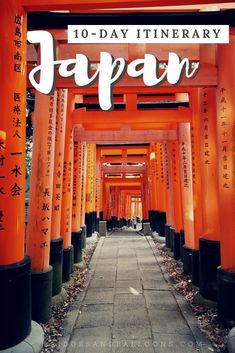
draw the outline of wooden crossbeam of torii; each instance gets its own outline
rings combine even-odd
[[[114,131],[117,130],[136,130],[136,133],[139,134],[138,130],[144,130],[142,129],[149,130],[156,130],[160,131],[169,130],[176,130],[177,128],[177,123],[145,123],[147,124],[139,123],[134,123],[123,126],[123,124],[121,123],[113,123],[109,121],[108,125],[107,122],[101,123],[89,123],[91,124],[83,123],[82,125],[83,129],[84,130],[80,129],[78,130],[82,133],[83,130],[89,131],[97,131],[97,132],[101,130],[105,131],[110,130]]]
[[[139,186],[138,188],[136,185],[128,185],[122,184],[124,185],[120,185],[119,188],[124,191],[131,191],[132,193],[136,192],[140,192]]]
[[[144,173],[146,170],[146,166],[140,166],[122,165],[110,165],[108,166],[103,166],[102,168],[102,172],[105,173],[140,173]]]
[[[119,145],[99,145],[97,146],[97,150],[102,152],[102,156],[107,155],[105,154],[110,154],[110,152],[111,150],[113,154],[118,154],[121,152],[124,157],[124,155],[133,154],[137,154],[135,153],[142,154],[147,154],[148,152],[148,145],[137,143],[136,144],[126,145],[123,146]]]
[[[101,163],[120,163],[124,164],[131,163],[145,163],[148,161],[148,157],[136,156],[121,157],[111,156],[104,156],[106,157],[101,157],[101,160],[100,158]]]
[[[134,142],[148,143],[152,141],[173,140],[178,140],[178,135],[177,130],[164,131],[162,130],[154,130],[124,130],[114,131],[110,130],[104,131],[95,131],[75,130],[75,141],[86,141],[90,143],[111,143],[115,142],[122,143],[131,142],[136,143]]]
[[[108,122],[117,123],[129,124],[136,123],[146,124],[147,123],[164,123],[187,122],[191,122],[191,110],[188,108],[179,107],[178,109],[151,109],[145,110],[121,111],[116,111],[114,110],[110,112],[96,111],[87,111],[84,109],[78,109],[73,111],[72,118],[74,125],[87,123],[90,124],[95,124]]]
[[[124,178],[104,178],[104,180],[105,184],[110,186],[110,185],[114,186],[121,185],[136,186],[140,186],[142,181],[142,179],[140,178],[134,178],[132,179],[126,178],[122,177]]]
[[[38,11],[61,10],[79,10],[102,9],[111,8],[109,9],[122,8],[124,9],[134,7],[132,8],[141,7],[148,8],[146,7],[167,6],[195,5],[195,1],[193,0],[127,0],[129,1],[123,0],[66,0],[21,0],[22,4],[27,11]],[[221,0],[197,0],[197,4],[204,4],[202,5],[221,3]],[[232,0],[226,0],[226,2],[231,3],[234,1]]]

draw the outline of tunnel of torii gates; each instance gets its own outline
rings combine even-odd
[[[195,62],[200,61],[201,67],[197,76],[191,80],[184,78],[179,86],[171,86],[166,83],[154,88],[146,87],[140,79],[123,78],[114,88],[115,109],[109,113],[98,109],[97,84],[87,88],[77,87],[72,79],[57,77],[55,92],[49,96],[34,91],[28,81],[27,88],[35,98],[35,107],[32,115],[33,131],[33,147],[30,192],[27,227],[25,223],[25,177],[26,83],[29,70],[38,61],[37,48],[26,43],[26,11],[72,8],[75,0],[0,1],[1,28],[0,97],[1,114],[0,123],[0,333],[0,349],[8,348],[22,341],[31,331],[31,319],[45,323],[51,316],[51,297],[60,294],[62,283],[70,279],[73,263],[81,261],[81,247],[85,247],[85,239],[98,229],[98,220],[107,220],[110,226],[123,226],[134,216],[151,223],[152,230],[166,236],[166,245],[174,251],[175,258],[182,257],[184,273],[192,275],[192,282],[199,287],[201,296],[206,299],[218,301],[219,319],[225,326],[233,326],[235,322],[235,206],[235,104],[234,100],[235,84],[235,30],[230,26],[230,43],[222,45],[175,45],[174,50],[180,56],[189,58]],[[170,48],[166,45],[78,45],[66,45],[66,30],[51,29],[56,40],[58,58],[72,58],[76,52],[85,53],[95,64],[98,60],[100,51],[105,49],[115,57],[120,55],[130,61],[134,58],[142,57],[145,52],[154,53],[160,61],[165,62]],[[115,7],[116,1],[99,1],[97,8]],[[80,1],[82,10],[95,7],[96,1]],[[184,1],[164,1],[164,4],[186,4]],[[125,1],[118,1],[124,8]]]

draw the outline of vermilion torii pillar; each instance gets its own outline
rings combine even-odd
[[[55,136],[57,91],[53,95],[49,96],[36,92],[35,101],[35,116],[33,140],[32,166],[31,171],[30,188],[29,211],[27,233],[27,254],[30,255],[32,264],[32,310],[33,318],[39,322],[44,322],[48,321],[51,315],[52,277],[52,268],[49,264],[49,259],[51,235],[51,226],[53,181],[54,159]]]
[[[191,140],[192,162],[192,173],[193,195],[194,224],[194,247],[192,250],[192,283],[197,286],[199,285],[199,239],[202,234],[202,199],[203,195],[202,193],[201,172],[200,168],[201,166],[200,153],[201,145],[200,136],[201,132],[200,127],[200,112],[198,96],[198,90],[196,89],[190,96],[190,106],[192,110],[191,133]]]
[[[173,197],[174,205],[174,227],[176,231],[177,232],[181,232],[179,231],[183,229],[182,208],[182,200],[181,189],[180,178],[179,161],[180,157],[179,156],[179,144],[178,140],[175,140],[170,142],[171,155],[171,169],[172,177],[173,191],[174,199]]]
[[[157,185],[156,166],[156,159],[155,144],[152,142],[149,147],[149,187],[151,191],[150,196],[150,207],[151,211],[155,211],[158,209],[157,204],[158,204],[157,191]]]
[[[173,212],[174,202],[173,204],[174,196],[172,186],[171,171],[170,166],[170,162],[169,145],[168,141],[163,141],[162,143],[163,157],[163,174],[165,186],[165,190],[166,210],[166,220],[162,225],[162,235],[165,235],[166,239],[169,239],[169,242],[166,241],[166,245],[170,247],[173,252],[174,248],[174,240],[175,236],[174,219],[174,210]]]
[[[82,247],[85,248],[86,244],[86,238],[87,234],[85,222],[85,218],[86,198],[86,172],[87,166],[86,168],[87,163],[86,150],[86,142],[82,142],[82,149],[81,154],[82,152],[81,169],[82,173],[81,178],[81,207],[80,218],[82,233]]]
[[[74,249],[74,263],[78,263],[82,261],[82,241],[81,218],[81,192],[82,184],[81,186],[82,174],[82,143],[78,141],[74,141],[74,160],[73,183],[73,188],[72,211],[72,242]]]
[[[148,173],[144,173],[143,180],[141,184],[141,189],[142,207],[142,211],[143,221],[148,220],[148,215],[149,203],[149,199],[147,179],[148,178],[146,174]]]
[[[63,282],[67,282],[70,278],[71,273],[73,269],[73,247],[71,243],[71,235],[72,213],[72,196],[73,174],[73,128],[71,116],[74,109],[74,95],[68,91],[68,97],[66,117],[66,126],[64,155],[63,176],[63,189],[62,194],[61,217],[61,235],[63,238]]]
[[[73,188],[72,219],[72,232],[76,232],[80,231],[81,225],[81,192],[82,184],[81,186],[82,172],[82,143],[78,141],[74,141],[74,167],[73,184]]]
[[[24,230],[25,176],[25,164],[26,96],[26,13],[19,4],[19,1],[14,0],[9,2],[0,1],[0,16],[1,20],[0,33],[1,43],[0,54],[1,58],[0,65],[0,75],[1,79],[0,94],[1,117],[0,122],[0,281],[1,285],[0,298],[0,330],[1,334],[0,351],[13,346],[24,340],[31,331],[31,299],[30,276],[30,261],[24,252]]]
[[[169,142],[170,151],[169,164],[170,162],[172,189],[173,197],[172,204],[173,202],[174,221],[173,225],[174,229],[170,229],[166,224],[165,230],[166,228],[166,245],[173,249],[174,258],[178,261],[181,257],[181,244],[182,246],[181,238],[182,234],[181,230],[183,229],[182,212],[182,205],[181,186],[180,182],[179,161],[179,144],[178,140]]]
[[[216,88],[205,88],[207,87],[199,89],[199,126],[200,137],[199,144],[201,149],[200,154],[201,161],[200,162],[201,189],[202,217],[202,228],[201,237],[199,241],[199,254],[200,260],[199,264],[200,274],[200,293],[204,298],[216,301],[217,299],[217,268],[220,264],[220,221],[218,179],[218,160],[217,145],[216,92]]]
[[[160,182],[158,182],[159,187],[158,188],[158,200],[159,198],[158,207],[159,207],[158,214],[159,223],[158,230],[159,234],[163,236],[164,234],[164,227],[166,223],[166,212],[167,208],[166,189],[166,180],[164,170],[164,157],[163,142],[157,142],[156,147],[156,153],[157,171],[157,175]]]
[[[154,161],[156,160],[156,155],[155,146],[153,142],[151,142],[149,148],[149,157],[147,169],[147,176],[148,186],[147,190],[149,191],[149,201],[148,216],[150,223],[152,231],[156,231],[157,230],[156,221],[156,217],[158,200],[156,198],[156,192],[157,172],[155,177],[154,173],[156,169],[154,165]]]
[[[166,189],[167,215],[167,223],[173,225],[173,227],[175,223],[174,214],[174,198],[172,180],[172,172],[170,166],[170,160],[171,156],[170,151],[170,146],[169,141],[164,141],[163,144],[163,158],[164,172],[164,176],[166,183]]]
[[[185,235],[185,244],[183,248],[183,266],[185,274],[191,274],[192,272],[191,259],[192,249],[195,249],[194,224],[193,196],[192,175],[192,161],[191,148],[190,127],[190,123],[179,123],[179,143],[180,165],[180,174],[181,184],[182,200],[183,222],[184,229]]]
[[[96,145],[94,144],[87,144],[87,165],[86,186],[86,218],[87,232],[87,236],[90,237],[95,229],[95,180],[96,170],[95,166],[96,152]]]
[[[51,229],[50,265],[53,267],[53,277],[52,294],[53,296],[58,294],[61,292],[62,284],[62,271],[63,249],[63,239],[60,232],[61,218],[61,214],[62,192],[63,185],[62,181],[63,175],[64,153],[65,135],[66,119],[67,101],[67,97],[68,91],[65,89],[59,89],[57,96],[57,110],[56,121],[55,144],[54,164],[53,183],[52,206]]]
[[[235,60],[235,33],[231,31],[229,44],[218,45],[218,70],[217,109],[218,145],[219,171],[219,197],[220,211],[221,233],[221,267],[218,271],[218,307],[219,319],[227,326],[235,326],[235,308],[234,304],[235,292],[235,224],[235,116],[234,112],[235,70],[234,64]]]

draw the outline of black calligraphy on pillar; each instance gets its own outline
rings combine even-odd
[[[177,166],[176,162],[177,164],[176,157],[176,146],[174,141],[172,144],[172,160],[173,176],[173,180],[176,184],[177,180]]]
[[[203,117],[202,115],[203,123],[203,153],[204,161],[203,161],[205,165],[209,165],[211,163],[210,160],[210,149],[209,130],[209,113],[208,94],[206,90],[206,88],[203,88],[202,98],[203,96],[202,104],[202,108],[201,106]]]
[[[4,185],[1,185],[1,183],[6,177],[5,173],[3,172],[5,171],[4,167],[6,159],[5,154],[5,148],[6,150],[5,141],[3,140],[4,139],[0,137],[0,198],[1,196],[6,194],[5,187]],[[3,224],[4,220],[4,216],[3,211],[0,211],[0,230],[4,231],[4,226]]]
[[[77,204],[77,195],[78,173],[78,164],[79,152],[78,154],[79,146],[78,141],[74,141],[74,163],[73,188],[72,206],[75,208]],[[71,218],[76,218],[76,215],[74,211]]]
[[[54,203],[53,210],[58,212],[59,210],[60,212],[61,202],[60,204],[61,196],[61,180],[63,169],[62,163],[63,157],[63,152],[61,145],[61,141],[64,137],[64,132],[65,124],[64,119],[65,107],[65,103],[64,94],[65,90],[59,90],[57,98],[57,108],[56,129],[55,137],[56,144],[57,142],[59,146],[57,163],[54,167],[55,169],[57,180],[56,187],[57,191],[55,195],[54,196]]]
[[[227,91],[225,87],[220,87],[219,90],[219,118],[218,125],[219,123],[218,131],[219,129],[220,139],[221,143],[220,144],[222,161],[221,166],[222,164],[222,187],[225,189],[229,189],[231,186],[231,182],[232,178],[230,168],[229,170],[229,165],[228,161],[229,157],[229,151],[230,145],[228,139],[228,135],[229,129],[233,129],[229,125],[229,121],[227,113],[228,106],[226,105],[228,104]]]
[[[191,123],[191,143],[192,159],[192,178],[193,184],[196,184],[196,171],[195,154],[195,133],[193,125]]]
[[[81,209],[81,216],[83,212],[84,199],[85,195],[85,177],[84,172],[85,174],[86,160],[86,146],[83,142],[82,147],[81,153],[82,159],[81,170],[83,170],[83,174],[81,171],[81,206],[80,211]]]
[[[14,43],[15,50],[13,56],[13,70],[17,73],[21,73],[22,71],[22,17],[18,15],[15,15],[14,22],[14,27],[15,31],[14,36]]]
[[[0,231],[4,231],[5,227],[4,229],[4,214],[3,210],[0,210]]]
[[[157,143],[154,144],[155,158],[155,172],[156,180],[158,183],[159,179],[159,174],[158,169],[159,161],[159,157],[157,153]]]
[[[14,92],[12,98],[12,136],[15,140],[19,140],[19,142],[22,138],[23,131],[22,120],[22,102],[21,93],[17,92]],[[12,164],[10,168],[10,175],[12,175],[14,179],[14,184],[13,184],[10,189],[12,198],[13,197],[20,196],[23,189],[22,182],[22,177],[20,180],[19,176],[22,176],[22,172],[18,157],[23,154],[22,153],[21,151],[15,151],[10,153],[10,157],[11,157],[10,163]]]
[[[54,116],[54,95],[52,95],[50,96],[49,109],[49,119],[48,123],[47,140],[47,151],[46,170],[46,177],[49,177],[51,174],[52,173],[51,166],[52,158],[55,156],[52,156],[52,143],[54,143],[54,141],[52,140],[54,136],[53,129],[54,131],[54,120],[53,122]]]
[[[189,186],[188,169],[188,161],[186,155],[187,150],[187,146],[185,142],[183,140],[181,143],[181,154],[182,158],[183,172],[183,184],[185,188],[188,188]]]
[[[160,157],[160,162],[161,170],[160,168],[161,172],[161,176],[160,177],[162,185],[164,182],[164,169],[163,156],[162,143],[160,143],[160,149],[159,147]]]
[[[169,189],[170,187],[169,174],[169,170],[168,166],[169,168],[168,152],[168,147],[166,141],[164,144],[164,161],[165,167],[166,183],[166,188]]]

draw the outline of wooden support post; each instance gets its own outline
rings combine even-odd
[[[94,200],[95,194],[95,179],[94,175],[95,169],[95,145],[93,144],[87,144],[87,165],[86,186],[86,217],[87,233],[87,237],[90,237],[95,229],[94,228],[94,222],[95,206],[94,207],[95,198]]]
[[[73,186],[72,209],[72,234],[71,241],[73,246],[74,256],[74,263],[78,263],[82,261],[82,241],[81,216],[81,190],[82,168],[82,143],[78,141],[74,141],[74,145],[73,176]]]
[[[163,147],[161,142],[157,142],[157,152],[156,157],[158,161],[159,161],[157,165],[158,169],[158,173],[160,176],[160,181],[159,200],[159,209],[161,212],[165,212],[166,210],[166,195],[165,188],[166,190],[165,183],[164,175],[163,156]]]
[[[149,147],[149,172],[150,184],[150,188],[151,192],[150,193],[151,207],[151,211],[155,211],[158,210],[158,202],[157,187],[156,164],[156,159],[155,144],[152,142]]]
[[[166,206],[167,204],[166,215],[167,223],[172,225],[173,226],[175,225],[174,212],[174,198],[172,180],[172,175],[170,165],[170,157],[171,159],[170,150],[170,146],[168,141],[164,141],[163,144],[163,151],[164,155],[163,159],[164,169],[164,178],[166,182]]]
[[[191,257],[192,251],[195,247],[194,226],[193,198],[192,173],[192,161],[191,148],[190,127],[190,123],[179,123],[179,143],[180,165],[180,177],[181,181],[182,201],[183,217],[183,221],[185,236],[185,244],[183,250],[183,260],[184,270],[185,274],[192,274]]]
[[[174,227],[176,231],[177,232],[181,232],[179,231],[183,229],[182,206],[182,200],[181,189],[180,178],[179,161],[180,157],[179,156],[179,144],[178,140],[175,140],[170,142],[171,154],[171,171],[172,175],[173,191],[174,196],[173,200],[174,204]]]
[[[219,198],[220,210],[221,232],[221,267],[218,271],[218,306],[219,318],[225,326],[235,326],[235,308],[234,304],[235,290],[235,240],[234,236],[235,230],[235,148],[235,117],[234,113],[235,107],[234,102],[235,80],[235,70],[234,66],[235,56],[235,37],[234,32],[230,34],[230,44],[218,45],[218,75],[219,85],[217,91],[217,118],[218,140],[219,176]]]
[[[74,160],[73,181],[73,192],[72,213],[72,232],[79,232],[81,227],[81,193],[82,187],[81,183],[82,177],[82,143],[78,141],[74,141]]]
[[[57,96],[57,111],[56,120],[55,143],[54,166],[53,185],[52,204],[51,227],[50,261],[50,265],[51,265],[53,269],[52,296],[58,295],[61,291],[62,285],[62,273],[63,251],[63,239],[60,234],[61,214],[62,192],[63,183],[62,182],[63,174],[64,154],[65,132],[66,120],[67,98],[67,90],[63,89],[59,89]]]
[[[69,92],[68,94],[67,113],[66,124],[65,143],[64,154],[63,177],[63,191],[62,195],[61,218],[61,235],[63,238],[63,282],[67,282],[70,278],[71,273],[73,269],[73,248],[71,244],[71,234],[72,212],[72,191],[73,169],[73,131],[73,127],[71,117],[72,112],[74,108],[74,98],[73,94]]]
[[[54,95],[46,96],[36,91],[35,104],[35,117],[33,141],[32,167],[30,183],[30,191],[29,212],[27,232],[27,254],[31,256],[32,266],[32,316],[36,321],[43,322],[48,321],[51,315],[52,277],[52,268],[49,263],[51,232],[52,199],[53,187],[54,156],[55,140],[56,112],[57,92],[55,91]],[[45,285],[41,284],[45,281]]]
[[[200,155],[201,145],[200,136],[201,132],[200,127],[200,112],[198,94],[198,90],[196,90],[190,94],[190,105],[192,108],[191,136],[192,163],[192,171],[193,193],[193,198],[194,220],[194,247],[192,251],[192,283],[197,286],[199,286],[199,239],[202,234],[202,200],[203,194],[202,194],[201,171],[201,166]]]
[[[1,334],[0,351],[9,348],[21,342],[29,335],[31,328],[31,305],[30,270],[30,259],[24,255],[25,213],[25,164],[26,98],[26,32],[27,28],[26,19],[26,14],[19,1],[14,0],[10,2],[0,1],[0,17],[1,21],[0,32],[1,43],[0,54],[1,58],[0,65],[0,75],[1,79],[0,96],[1,115],[0,122],[0,284],[1,288],[0,295],[0,330]]]
[[[82,152],[81,150],[82,155],[82,159],[81,164],[82,162],[81,169],[81,203],[80,220],[82,232],[82,248],[84,249],[86,246],[86,241],[87,231],[85,222],[85,218],[86,198],[86,169],[87,169],[86,165],[87,161],[86,154],[86,142],[82,142]]]
[[[159,235],[164,236],[164,229],[166,222],[167,201],[166,196],[166,174],[164,171],[164,146],[162,142],[157,142],[156,147],[157,172],[157,181],[158,189],[157,187],[158,197],[158,208],[159,208],[156,215],[157,219],[157,229],[156,229],[159,234]]]
[[[200,139],[198,143],[200,147],[200,166],[199,170],[201,178],[201,183],[202,225],[201,237],[199,241],[199,256],[200,260],[199,265],[200,289],[200,293],[204,298],[212,300],[217,300],[217,268],[220,264],[220,244],[219,240],[220,236],[220,219],[218,193],[218,162],[217,149],[216,104],[216,88],[205,88],[207,87],[199,89],[199,98],[198,96],[199,114],[198,119],[199,123],[198,130],[200,134]]]
[[[98,158],[99,158],[100,167],[99,171],[100,175],[100,179],[99,183],[100,183],[99,189],[100,195],[100,202],[99,200],[100,208],[100,220],[104,220],[104,205],[103,201],[104,195],[103,178],[102,166],[100,158],[100,154]]]
[[[86,199],[86,179],[87,161],[87,147],[85,142],[82,142],[82,170],[81,189],[81,222],[82,228],[85,224],[85,217]]]
[[[96,193],[97,181],[96,183],[97,175],[97,170],[96,163],[97,165],[96,156],[96,144],[92,144],[93,150],[93,154],[92,165],[93,169],[92,173],[93,183],[93,192],[92,199],[93,217],[93,232],[96,231],[98,231],[97,214],[96,209]]]
[[[148,192],[147,183],[147,177],[146,172],[145,174],[142,181],[141,185],[141,189],[142,207],[142,214],[143,220],[149,220],[148,214],[149,204]]]
[[[95,188],[95,207],[97,224],[96,225],[96,229],[98,232],[99,228],[99,222],[102,217],[101,198],[101,175],[101,166],[100,155],[100,151],[96,150],[96,169]]]

